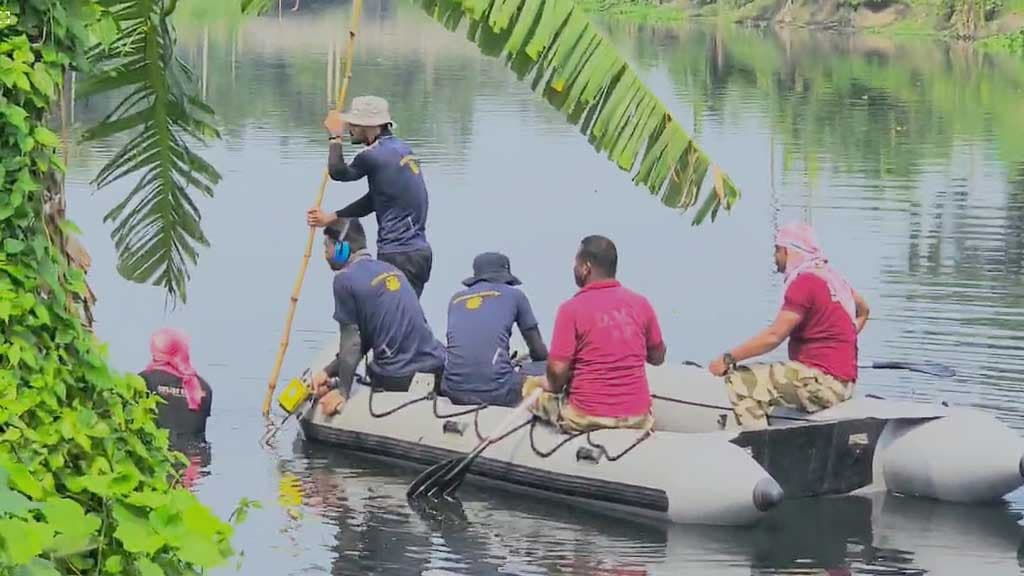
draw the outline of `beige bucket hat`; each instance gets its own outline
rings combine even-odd
[[[386,124],[394,124],[390,116],[388,102],[384,99],[376,96],[368,95],[353,98],[349,110],[341,114],[343,120],[348,124],[358,126],[380,126]]]

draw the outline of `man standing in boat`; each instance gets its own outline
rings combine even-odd
[[[548,352],[527,296],[516,287],[522,283],[511,273],[509,258],[502,253],[489,252],[480,254],[473,260],[473,275],[462,282],[467,288],[456,293],[450,301],[448,309],[447,358],[441,388],[443,394],[456,404],[484,404],[514,407],[522,401],[521,391],[525,376],[514,371],[509,351],[509,343],[513,325],[517,325],[534,361],[546,361]]]
[[[377,257],[381,261],[391,263],[405,275],[418,299],[421,295],[432,270],[432,250],[426,238],[425,230],[428,208],[428,195],[419,163],[407,144],[392,134],[392,122],[387,101],[375,96],[361,96],[353,99],[350,111],[346,113],[330,112],[323,123],[330,133],[328,172],[333,180],[347,182],[368,178],[368,191],[362,197],[334,213],[325,212],[316,207],[309,209],[306,222],[312,226],[325,227],[340,218],[361,218],[375,212],[378,225]],[[347,127],[352,143],[367,146],[347,165],[343,156],[342,139]]]
[[[708,368],[715,376],[724,376],[737,420],[745,429],[755,430],[768,427],[767,416],[775,406],[782,405],[802,409],[810,413],[834,406],[850,398],[857,378],[857,337],[866,324],[869,314],[868,303],[827,263],[811,226],[795,222],[784,227],[778,232],[775,243],[775,259],[777,270],[786,275],[782,308],[771,325],[749,340],[712,361]],[[789,338],[789,361],[742,366],[737,363],[771,352]]]
[[[330,267],[337,272],[333,281],[335,309],[334,318],[339,323],[340,335],[339,353],[333,362],[313,376],[312,383],[324,413],[330,415],[338,411],[348,394],[358,363],[368,351],[373,350],[373,357],[367,368],[367,375],[375,387],[391,391],[406,391],[416,373],[433,373],[439,376],[443,369],[445,354],[444,346],[434,338],[418,300],[405,276],[394,265],[374,259],[367,249],[365,232],[358,219],[337,219],[324,229],[325,256]],[[335,385],[328,384],[333,377]]]
[[[559,307],[556,316],[545,377],[529,377],[523,385],[523,397],[528,397],[539,385],[545,390],[533,408],[535,414],[559,426],[566,432],[578,432],[604,428],[628,428],[651,429],[654,425],[645,362],[657,366],[664,362],[666,349],[655,312],[646,298],[623,287],[615,278],[617,266],[617,249],[609,238],[594,235],[583,238],[575,259],[574,274],[579,292]]]

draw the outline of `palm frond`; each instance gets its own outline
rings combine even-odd
[[[130,135],[125,143],[99,171],[93,182],[99,189],[128,177],[139,177],[123,200],[107,213],[105,220],[114,222],[113,238],[118,252],[118,271],[128,280],[162,286],[171,298],[186,300],[186,287],[190,269],[198,261],[198,248],[210,245],[200,227],[200,214],[189,192],[196,190],[209,197],[222,176],[189,146],[220,135],[211,123],[212,110],[194,95],[193,72],[175,55],[175,38],[168,16],[175,6],[174,0],[104,0],[100,2],[118,24],[119,32],[111,44],[99,47],[90,55],[94,66],[80,93],[84,96],[105,93],[126,94],[107,116],[83,134],[85,140],[104,139],[123,134]]]
[[[600,34],[581,8],[571,0],[414,0],[433,18],[451,30],[456,30],[464,20],[468,21],[468,37],[485,54],[503,58],[521,80],[532,74],[532,87],[541,92],[550,104],[563,113],[571,124],[577,125],[597,152],[603,153],[623,171],[634,172],[633,181],[658,196],[665,205],[685,211],[698,203],[707,174],[713,164],[606,38]],[[731,209],[741,194],[728,176],[714,166],[715,177],[693,219],[693,225],[701,224],[709,215],[714,221],[721,208]]]

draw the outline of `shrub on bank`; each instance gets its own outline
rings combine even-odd
[[[62,191],[64,167],[57,152],[61,141],[47,126],[68,68],[86,69],[88,49],[119,34],[117,19],[107,10],[117,4],[95,0],[36,0],[0,5],[0,255],[0,573],[27,576],[62,574],[119,574],[144,576],[197,574],[230,558],[232,526],[216,517],[189,492],[177,486],[177,468],[182,458],[169,448],[168,435],[155,425],[156,397],[148,393],[139,376],[117,374],[109,368],[103,346],[81,325],[79,304],[86,290],[83,272],[70,265],[60,238],[71,231],[65,222],[50,218],[45,209]],[[166,19],[164,8],[153,12]]]

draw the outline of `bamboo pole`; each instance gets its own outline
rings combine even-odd
[[[309,230],[305,251],[291,297],[283,335],[281,339],[278,354],[268,384],[267,392],[263,402],[262,412],[265,417],[269,416],[271,403],[289,341],[291,328],[296,308],[311,254],[317,227],[311,226]],[[355,42],[363,0],[354,0],[349,33],[345,55],[345,67],[343,80],[338,95],[336,110],[341,111],[344,103],[350,79]],[[320,208],[329,178],[329,173],[325,167],[315,205]]]

